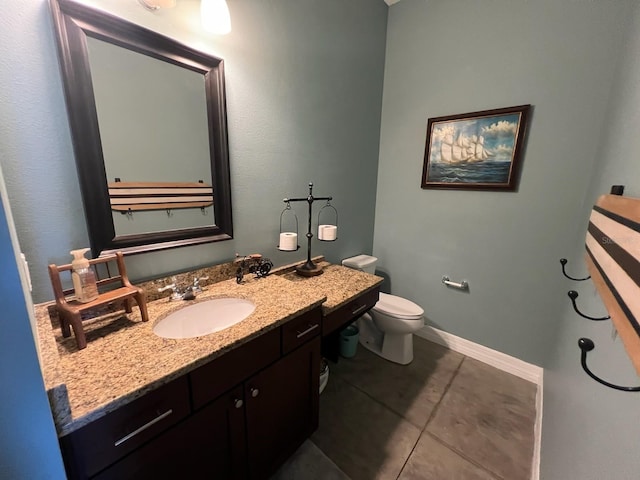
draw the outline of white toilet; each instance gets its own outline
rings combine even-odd
[[[405,365],[410,363],[413,359],[413,333],[421,329],[424,325],[424,310],[416,304],[404,298],[380,292],[379,300],[369,313],[364,314],[358,321],[359,333],[359,342],[368,349],[384,358],[393,362]],[[377,258],[369,255],[358,255],[341,261],[344,266],[374,274]]]

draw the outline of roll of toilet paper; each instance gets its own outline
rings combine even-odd
[[[333,225],[324,225],[324,227],[322,230],[322,236],[323,234],[322,240],[327,241],[333,241],[337,239],[337,226]]]
[[[278,245],[279,250],[288,251],[293,251],[297,250],[297,233],[293,232],[281,232],[279,239],[279,247]]]
[[[330,225],[328,225],[320,224],[322,225],[318,225],[318,240],[324,240],[324,228]]]

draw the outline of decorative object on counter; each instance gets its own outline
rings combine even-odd
[[[158,292],[163,292],[167,290],[172,290],[172,293],[169,298],[169,301],[186,300],[192,300],[196,298],[196,294],[204,291],[200,285],[200,281],[209,280],[209,277],[194,277],[193,284],[186,287],[180,287],[175,276],[172,279],[172,283],[163,287],[157,288]]]
[[[474,189],[479,190],[516,190],[528,117],[531,105],[521,105],[512,107],[432,118],[428,119],[427,133],[422,180],[422,188]]]
[[[321,208],[318,214],[318,240],[325,241],[333,241],[337,240],[338,213],[336,208],[332,205],[328,199],[326,205]],[[334,219],[332,224],[321,224],[321,216],[324,210],[328,213],[333,212]]]
[[[462,282],[455,282],[451,281],[449,277],[445,275],[445,276],[442,277],[442,283],[447,286],[453,288],[466,291],[469,291],[469,285],[467,281],[465,280],[460,281]]]
[[[301,202],[306,201],[308,204],[308,229],[306,234],[308,246],[307,247],[307,262],[296,268],[296,271],[299,275],[308,277],[322,274],[322,268],[312,262],[311,257],[311,245],[313,236],[312,229],[312,206],[315,200],[325,200],[329,203],[332,199],[332,197],[314,197],[312,192],[313,188],[313,183],[309,181],[309,195],[305,198],[286,198],[282,200],[287,204],[285,211],[290,208],[290,202]],[[337,210],[336,212],[336,221],[337,219]]]
[[[629,387],[616,385],[603,380],[594,374],[587,366],[586,361],[587,353],[595,348],[594,342],[588,338],[580,338],[578,342],[579,347],[581,350],[581,363],[582,367],[587,374],[592,378],[598,382],[613,389],[629,392],[640,392],[640,386],[636,387]]]
[[[74,250],[70,252],[74,258],[71,264],[72,268],[72,272],[71,276],[74,289],[75,299],[81,303],[87,303],[95,300],[98,296],[98,290],[96,282],[96,278],[94,273],[90,266],[89,260],[84,256],[90,249],[85,247],[84,249]]]
[[[198,208],[204,209],[214,204],[213,187],[202,180],[195,182],[123,182],[117,177],[114,182],[108,184],[111,209],[126,214],[136,211],[161,210],[171,211],[173,209]]]
[[[587,276],[583,278],[575,278],[568,275],[565,270],[565,266],[568,262],[569,261],[565,258],[561,258],[560,261],[563,275],[567,278],[574,281],[583,281],[587,280],[591,278],[590,275]]]
[[[131,284],[127,276],[126,269],[122,252],[116,252],[116,254],[89,260],[89,265],[97,279],[96,283],[99,294],[94,300],[83,304],[76,298],[71,296],[73,289],[63,289],[60,274],[64,272],[70,272],[73,268],[73,264],[60,265],[50,264],[48,268],[52,284],[63,336],[68,338],[71,334],[70,327],[73,328],[79,350],[88,346],[82,323],[84,314],[97,307],[122,301],[124,309],[127,313],[132,313],[132,300],[136,301],[140,310],[142,321],[148,321],[146,302],[146,297],[143,290]],[[111,274],[113,261],[115,263],[118,274]],[[100,289],[108,285],[110,289],[101,293]],[[112,287],[119,284],[117,288]]]
[[[280,218],[280,231],[278,249],[282,251],[296,251],[299,249],[298,240],[298,230],[299,228],[297,215],[291,206],[289,202],[286,202],[286,206],[281,213]],[[283,218],[287,212],[291,212],[295,221],[295,232],[289,231],[283,231]]]
[[[273,266],[273,262],[260,254],[254,254],[242,256],[236,252],[236,262],[240,263],[240,264],[236,272],[236,281],[239,285],[243,280],[245,270],[248,266],[249,273],[256,275],[256,278],[266,277]]]

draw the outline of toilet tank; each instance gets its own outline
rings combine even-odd
[[[373,256],[365,255],[358,255],[353,257],[347,258],[342,261],[342,265],[351,268],[373,274],[375,273],[375,267],[377,262],[377,258]]]

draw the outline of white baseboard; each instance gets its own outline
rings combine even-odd
[[[425,326],[415,334],[420,337],[446,347],[452,350],[482,362],[531,382],[537,385],[536,404],[536,421],[534,431],[534,450],[531,480],[538,480],[540,472],[540,458],[543,405],[543,368],[468,340],[429,326]]]
[[[433,327],[425,326],[416,333],[417,336],[444,346],[450,349],[490,365],[501,370],[529,381],[537,385],[541,385],[543,368],[536,365],[531,364],[511,356],[446,332]]]
[[[541,446],[542,427],[543,407],[543,372],[541,372],[540,380],[537,391],[536,400],[536,421],[534,431],[534,451],[532,463],[532,469],[531,480],[539,480],[540,476]]]

